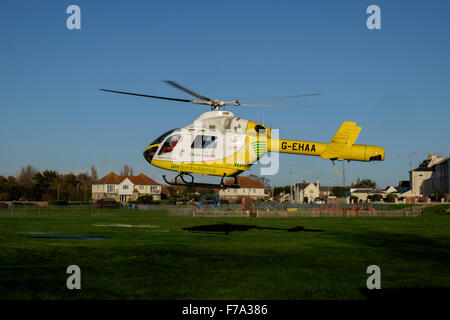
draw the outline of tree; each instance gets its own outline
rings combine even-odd
[[[441,201],[441,199],[446,197],[446,192],[442,190],[434,190],[432,194],[431,195],[431,200],[436,201]]]
[[[39,200],[43,200],[45,201],[55,199],[57,198],[57,184],[59,184],[54,182],[60,180],[60,176],[58,172],[54,170],[45,170],[41,172],[37,172],[34,176],[35,185],[36,191]]]
[[[385,202],[391,202],[389,203],[395,202],[395,199],[399,197],[398,196],[392,193],[389,193],[384,199]]]
[[[92,165],[91,172],[94,176],[89,176],[88,173],[80,173],[76,175],[72,173],[61,174],[54,170],[49,170],[39,171],[30,165],[22,168],[16,177],[11,176],[7,178],[0,176],[0,200],[4,201],[8,200],[12,201],[21,199],[38,201],[64,200],[83,200],[87,201],[91,196],[91,190],[92,182],[96,180],[96,170]]]
[[[354,195],[350,196],[350,201],[353,203],[358,203],[359,202],[359,198],[356,196],[352,196]]]
[[[96,166],[91,166],[91,177],[93,181],[94,181],[98,180],[97,171],[95,167]]]
[[[36,196],[33,191],[34,187],[34,182],[33,178],[36,173],[39,171],[30,165],[25,166],[21,168],[21,169],[17,177],[17,181],[22,188],[23,191],[21,196],[27,200],[35,200]]]
[[[33,177],[37,171],[35,168],[30,165],[28,165],[26,166],[21,168],[21,169],[17,177],[17,181],[20,182],[18,183],[24,186],[31,186],[33,183]]]
[[[0,176],[0,201],[3,201],[8,200],[9,195],[7,191],[5,190],[7,185],[8,179],[3,176]]]
[[[370,179],[364,179],[359,182],[362,184],[364,184],[374,189],[376,188],[376,182]]]
[[[86,173],[79,173],[77,176],[77,182],[79,186],[79,189],[77,186],[77,194],[78,200],[80,200],[87,201],[88,197],[88,192],[89,194],[89,198],[90,198],[93,179]]]
[[[335,186],[337,187],[333,187],[332,192],[332,193],[335,197],[340,198],[345,197],[346,195],[347,188],[345,187]]]
[[[14,200],[19,200],[22,196],[23,192],[23,188],[18,182],[15,177],[11,176],[7,177],[9,178],[1,177],[0,180],[0,199],[3,200],[9,201]]]
[[[282,193],[286,194],[290,193],[290,186],[279,186],[274,188],[274,192],[273,196],[277,196]]]
[[[373,195],[369,195],[367,198],[372,201],[381,201],[383,198],[382,194],[371,194]]]
[[[122,168],[120,172],[120,175],[125,176],[129,176],[134,174],[134,171],[132,167],[126,164],[122,167]]]

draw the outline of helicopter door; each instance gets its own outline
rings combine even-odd
[[[217,136],[213,135],[197,135],[191,145],[191,148],[196,156],[194,156],[194,161],[202,161],[215,160],[218,147],[218,143],[219,141]]]

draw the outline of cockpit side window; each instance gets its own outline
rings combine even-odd
[[[217,147],[217,138],[218,137],[214,136],[197,135],[194,140],[190,147],[193,149],[213,149]]]
[[[159,152],[159,156],[160,155],[172,152],[175,147],[181,139],[181,135],[179,134],[175,134],[171,136],[164,142],[164,143]]]

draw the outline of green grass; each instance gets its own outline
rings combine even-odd
[[[0,299],[314,299],[364,299],[359,289],[365,287],[367,277],[366,268],[374,264],[381,266],[381,288],[421,288],[450,287],[450,218],[447,204],[425,209],[423,216],[398,218],[232,218],[166,217],[164,212],[150,212],[106,210],[94,212],[92,216],[88,209],[68,213],[42,210],[39,214],[16,210],[13,217],[5,210],[0,216]],[[66,289],[66,267],[73,264],[81,266],[82,290],[70,290]],[[30,238],[29,235],[91,235],[109,237],[111,240],[99,241]],[[151,224],[158,228],[125,228],[92,226],[96,224],[118,224]]]

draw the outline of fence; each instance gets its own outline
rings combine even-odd
[[[248,212],[242,210],[242,206],[238,204],[236,205],[227,204],[222,206],[220,211],[216,206],[204,207],[199,211],[195,205],[146,205],[135,208],[131,208],[101,209],[91,205],[41,207],[35,206],[27,207],[23,206],[4,208],[0,208],[0,217],[114,217],[151,216],[155,217],[174,216],[210,217],[220,216],[245,217],[250,216]],[[323,208],[305,204],[294,206],[289,206],[273,204],[256,204],[255,209],[256,217],[402,217],[417,216],[421,214],[421,207],[415,207],[405,208],[398,210],[386,210],[381,207],[362,207],[342,206],[338,208]]]
[[[169,215],[166,209],[155,210],[139,210],[128,208],[102,209],[92,206],[71,206],[39,207],[21,207],[0,208],[0,217],[19,217],[36,218],[67,217],[129,217],[158,216],[160,217]]]

